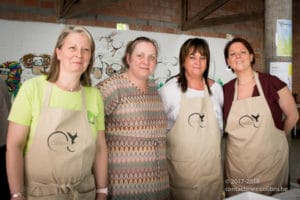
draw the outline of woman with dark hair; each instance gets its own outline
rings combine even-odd
[[[71,199],[94,200],[106,199],[107,191],[107,150],[104,132],[104,116],[103,101],[101,95],[97,89],[92,87],[89,74],[92,67],[95,47],[93,38],[85,28],[80,26],[66,26],[61,33],[54,48],[51,68],[48,74],[38,76],[24,82],[13,103],[9,117],[9,123],[7,143],[7,170],[11,199],[37,199],[42,200]]]
[[[109,156],[108,184],[109,192],[109,199],[119,199],[158,200],[165,200],[169,199],[169,179],[167,170],[166,155],[166,137],[167,119],[160,96],[157,91],[155,83],[148,78],[154,71],[157,64],[158,48],[156,41],[146,37],[138,37],[128,43],[123,58],[123,62],[127,70],[123,73],[114,75],[101,82],[97,86],[103,95],[105,108],[105,117],[106,133]]]
[[[192,38],[185,41],[180,50],[179,58],[180,66],[179,73],[169,79],[159,92],[163,101],[165,110],[168,116],[167,151],[167,156],[172,199],[188,200],[201,199],[222,199],[223,187],[223,179],[221,161],[221,150],[222,124],[223,120],[222,115],[223,92],[221,86],[208,77],[210,58],[209,46],[205,40],[200,38]]]
[[[223,110],[225,125],[225,131],[228,135],[226,142],[225,163],[225,190],[228,197],[241,192],[251,191],[270,195],[287,190],[288,182],[288,157],[289,153],[287,139],[286,137],[293,128],[299,117],[294,99],[286,84],[275,76],[269,74],[256,72],[253,68],[255,63],[255,53],[249,42],[242,38],[235,38],[229,41],[225,47],[224,52],[226,62],[235,73],[237,77],[224,85],[224,105]]]

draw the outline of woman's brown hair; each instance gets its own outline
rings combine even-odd
[[[122,61],[127,70],[129,67],[129,66],[127,62],[127,58],[128,54],[130,56],[134,50],[137,44],[141,42],[147,42],[152,43],[156,50],[156,55],[158,55],[158,45],[156,41],[147,37],[140,36],[142,37],[138,37],[133,40],[129,42],[128,43],[126,47],[124,57],[123,55]]]
[[[167,81],[175,77],[179,78],[178,79],[177,81],[180,86],[182,92],[186,92],[188,87],[188,82],[185,73],[185,69],[184,64],[185,60],[190,54],[191,53],[199,52],[201,55],[205,57],[207,61],[207,65],[206,69],[203,74],[203,76],[209,92],[211,95],[211,91],[208,82],[208,77],[210,62],[210,53],[209,46],[206,40],[205,40],[201,38],[191,38],[187,40],[186,40],[182,46],[181,45],[179,56],[179,60],[180,70],[178,74],[169,78]]]

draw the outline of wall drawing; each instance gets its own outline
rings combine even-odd
[[[123,65],[121,61],[123,55],[119,52],[123,53],[126,47],[125,42],[118,39],[117,36],[118,33],[115,31],[113,31],[107,35],[103,35],[99,36],[99,39],[95,38],[96,49],[95,52],[95,62],[94,67],[92,73],[93,82],[96,83],[96,82],[113,75],[114,74],[119,74],[125,71],[125,67]]]
[[[44,72],[46,72],[50,65],[51,57],[50,55],[45,54],[41,55],[27,54],[20,58],[20,63],[21,63],[23,67],[28,68],[32,70],[32,74],[37,75],[39,75],[43,73]]]
[[[186,39],[197,36],[160,33],[154,32],[134,31],[130,30],[122,31],[110,28],[94,27],[86,26],[93,36],[95,43],[95,61],[91,76],[93,85],[94,85],[112,75],[117,73],[121,73],[125,70],[122,61],[122,59],[127,43],[139,36],[145,36],[150,38],[156,40],[159,46],[159,50],[158,63],[155,71],[151,77],[157,84],[158,89],[164,84],[166,79],[178,73],[179,69],[178,56],[180,47]],[[1,29],[0,32],[1,36],[0,43],[0,64],[10,60],[20,60],[23,56],[28,54],[41,55],[47,54],[52,55],[54,46],[58,36],[65,25],[59,24],[32,22],[24,22],[4,20],[0,20]],[[206,39],[209,44],[211,53],[211,59],[209,76],[213,79],[223,84],[230,80],[235,76],[231,71],[227,69],[223,54],[223,50],[225,45],[228,40],[221,38],[214,38],[198,36]],[[35,76],[31,68],[25,67],[22,63],[22,75],[21,82],[26,80]]]
[[[114,57],[114,56],[118,50],[122,48],[123,46],[124,48],[124,43],[125,42],[114,39],[114,35],[115,36],[118,34],[116,33],[118,32],[114,31],[107,36],[101,36],[99,40],[100,43],[102,40],[105,41],[106,45],[103,47],[107,46],[106,47],[109,51],[110,52],[112,57]]]
[[[0,78],[5,81],[8,87],[9,92],[12,98],[14,98],[16,95],[21,85],[21,79],[22,69],[20,63],[16,61],[7,61],[9,62],[5,62],[0,65]]]

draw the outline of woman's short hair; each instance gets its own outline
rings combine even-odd
[[[127,70],[129,67],[129,66],[127,62],[127,58],[128,54],[130,56],[134,50],[137,44],[141,42],[147,42],[152,43],[156,50],[156,55],[158,55],[158,45],[156,41],[147,37],[141,36],[142,37],[138,37],[131,41],[129,41],[126,47],[124,56],[122,57],[122,61]]]

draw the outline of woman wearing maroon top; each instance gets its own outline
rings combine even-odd
[[[254,71],[253,67],[255,63],[254,52],[249,42],[241,38],[235,38],[229,41],[225,47],[224,52],[226,62],[238,77],[224,85],[224,107],[223,107],[225,126],[225,131],[228,135],[226,142],[225,163],[225,190],[228,197],[238,193],[249,191],[270,195],[287,190],[288,174],[288,145],[286,136],[294,126],[297,121],[299,116],[294,99],[286,84],[281,81],[275,76]]]

